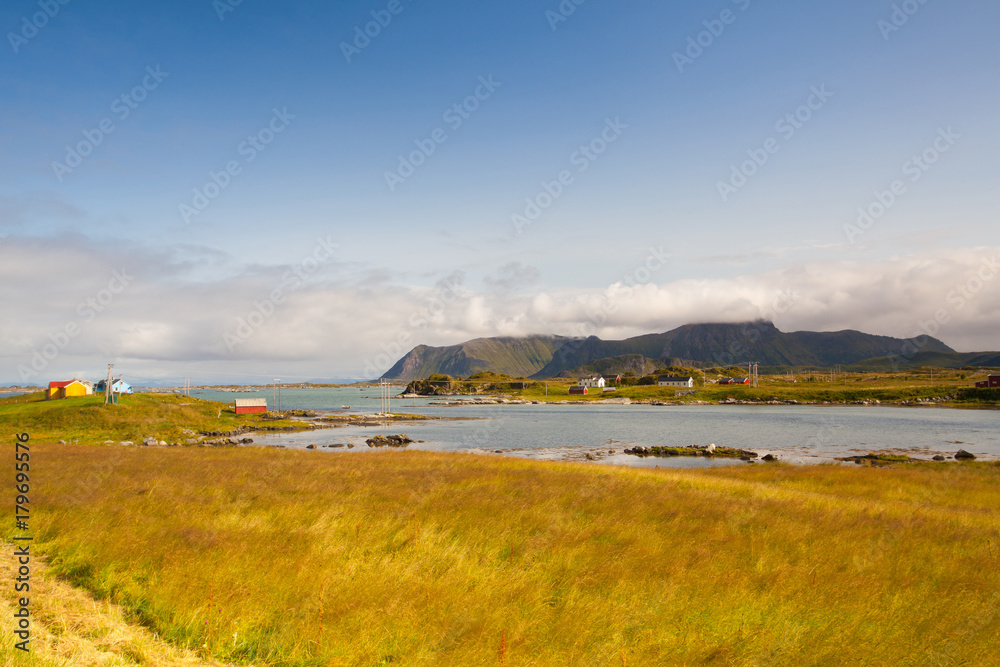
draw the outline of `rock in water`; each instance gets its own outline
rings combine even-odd
[[[935,455],[933,458],[934,461],[944,461],[946,460],[944,456],[940,455]]]
[[[955,454],[955,460],[972,460],[976,459],[976,456],[964,450],[959,450],[959,452]]]
[[[370,439],[366,440],[366,444],[370,447],[383,447],[387,446],[394,447],[405,447],[414,441],[405,434],[383,436],[385,435],[377,435]]]
[[[763,461],[770,462],[775,462],[779,459],[771,454],[768,454],[763,457],[762,458]]]

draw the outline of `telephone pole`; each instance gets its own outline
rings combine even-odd
[[[391,412],[390,382],[383,378],[380,381],[380,406],[381,414],[387,415]]]
[[[113,381],[112,374],[113,364],[108,364],[108,371],[105,386],[105,400],[104,404],[107,405],[112,401],[112,387]]]

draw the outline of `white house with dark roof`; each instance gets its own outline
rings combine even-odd
[[[694,388],[694,378],[690,376],[686,377],[674,376],[661,376],[658,380],[658,387],[675,387]]]

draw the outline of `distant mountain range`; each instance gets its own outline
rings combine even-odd
[[[588,373],[633,373],[640,375],[671,366],[699,367],[741,365],[753,360],[765,368],[848,366],[858,370],[901,369],[923,366],[958,368],[965,366],[1000,366],[1000,352],[959,353],[935,338],[903,339],[873,335],[851,330],[835,332],[780,332],[770,321],[727,324],[691,324],[663,333],[645,335],[618,341],[606,341],[596,337],[576,339],[552,335],[537,335],[520,338],[482,338],[447,347],[417,346],[382,376],[387,379],[407,381],[439,374],[462,377],[486,371],[536,379],[573,376]]]

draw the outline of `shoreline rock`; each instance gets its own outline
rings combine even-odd
[[[397,435],[377,435],[365,441],[369,447],[397,447],[401,448],[406,446],[414,441],[405,434]]]
[[[643,457],[651,456],[658,457],[669,457],[684,456],[688,457],[729,458],[751,460],[759,457],[758,453],[752,451],[735,448],[719,447],[712,445],[705,447],[692,445],[685,447],[676,447],[656,446],[652,447],[636,446],[630,449],[625,449],[623,453]]]

